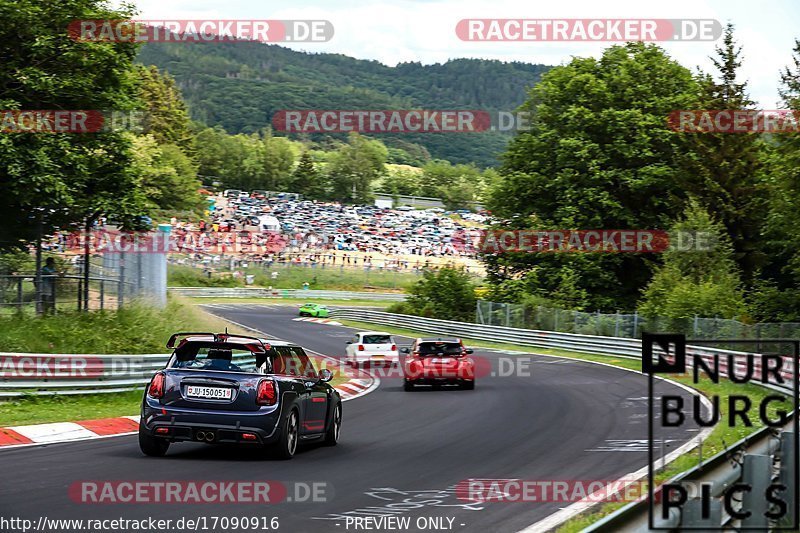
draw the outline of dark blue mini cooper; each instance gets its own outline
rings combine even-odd
[[[294,455],[299,442],[318,442],[332,446],[337,444],[342,420],[342,407],[340,395],[329,383],[333,375],[327,368],[318,372],[302,347],[286,342],[239,335],[204,333],[175,333],[166,346],[174,350],[165,368],[155,374],[144,394],[139,431],[139,444],[143,453],[150,456],[164,456],[171,443],[185,441],[219,444],[259,445],[269,450],[278,458],[289,459]]]

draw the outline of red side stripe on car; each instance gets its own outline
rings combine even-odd
[[[303,423],[304,428],[312,431],[316,430],[320,430],[324,428],[324,420],[314,420],[312,421],[307,421]]]
[[[138,429],[139,424],[128,418],[108,418],[110,419],[87,420],[76,422],[77,424],[101,436],[110,435],[134,431]]]
[[[13,430],[5,428],[0,428],[0,446],[12,445],[19,444],[28,444],[33,443],[33,441],[22,435]]]

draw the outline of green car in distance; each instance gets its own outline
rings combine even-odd
[[[299,309],[299,316],[304,317],[308,317],[329,318],[329,311],[327,307],[323,305],[312,303],[307,303],[302,305]]]

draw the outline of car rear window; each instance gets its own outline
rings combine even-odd
[[[440,343],[436,342],[425,342],[419,344],[418,349],[420,355],[435,355],[439,354],[450,355],[461,355],[462,351],[462,346],[458,343],[450,343],[444,342]]]
[[[363,344],[391,344],[391,337],[388,335],[363,335]]]
[[[233,372],[244,372],[251,373],[257,371],[256,355],[248,350],[240,349],[226,349],[202,347],[198,349],[195,354],[182,357],[173,364],[171,368],[178,368],[202,370],[213,370]]]

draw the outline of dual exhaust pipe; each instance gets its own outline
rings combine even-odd
[[[215,435],[213,431],[207,431],[209,432],[202,431],[198,431],[196,434],[196,438],[198,441],[213,442],[215,439]]]

